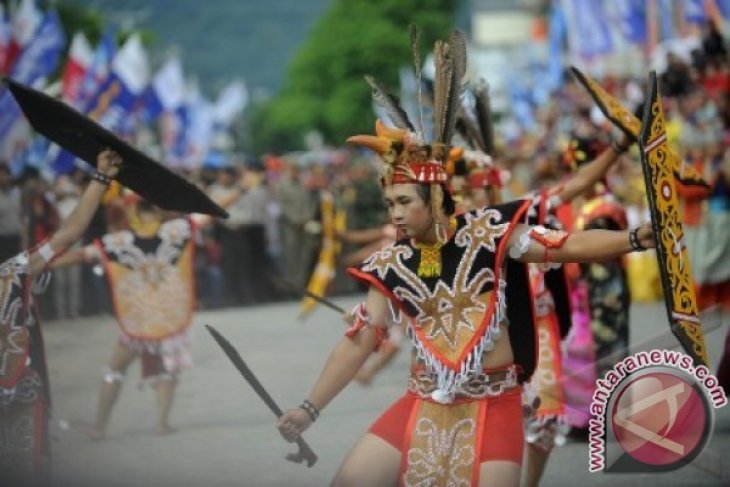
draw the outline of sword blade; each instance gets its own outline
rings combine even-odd
[[[206,324],[206,328],[226,354],[237,369],[251,386],[257,394],[277,417],[282,417],[282,410],[268,393],[247,365],[233,345],[214,328]],[[312,467],[316,462],[318,458],[314,452],[300,435],[296,440],[299,450],[295,453],[287,455],[287,460],[298,463],[306,462],[308,467]]]
[[[341,314],[345,314],[347,312],[341,307],[324,297],[312,292],[307,289],[303,289],[290,281],[282,277],[278,277],[275,281],[279,286],[284,287],[301,295],[309,297],[320,303]]]
[[[304,290],[303,293],[307,296],[316,301],[340,313],[341,314],[345,314],[346,312],[343,308],[335,304],[329,300],[325,298],[307,290]]]
[[[226,354],[236,368],[251,386],[257,394],[277,417],[282,416],[282,411],[273,399],[264,388],[250,369],[232,344],[216,330],[209,325],[205,325],[206,328]]]

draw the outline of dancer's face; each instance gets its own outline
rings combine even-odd
[[[402,236],[421,240],[428,234],[432,227],[432,217],[429,203],[425,202],[417,190],[417,184],[396,184],[388,186],[384,189],[385,198],[389,211],[389,215],[392,222]]]

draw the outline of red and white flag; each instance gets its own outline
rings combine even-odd
[[[20,4],[11,16],[10,25],[10,40],[5,55],[3,71],[9,73],[22,50],[32,39],[42,20],[42,12],[38,9],[34,0],[21,0]]]
[[[62,77],[62,92],[64,100],[75,105],[79,98],[80,91],[89,67],[93,59],[93,51],[84,34],[80,32],[74,35],[69,51],[68,61],[64,69]]]

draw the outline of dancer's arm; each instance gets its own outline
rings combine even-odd
[[[29,274],[34,275],[40,274],[47,266],[49,261],[55,256],[64,252],[83,235],[95,213],[107,188],[107,185],[94,179],[92,179],[72,213],[64,221],[58,231],[53,234],[48,242],[30,253],[29,260]],[[122,161],[118,154],[108,149],[100,153],[97,158],[97,172],[108,178],[112,178],[116,176]]]
[[[350,337],[343,337],[330,354],[318,379],[307,398],[310,403],[320,410],[327,406],[352,380],[374,348],[377,341],[375,325],[384,323],[388,309],[387,299],[375,288],[371,287],[365,304],[370,321],[374,325],[364,327],[360,332]],[[289,441],[293,441],[312,424],[312,419],[304,409],[296,408],[287,411],[279,420],[277,425],[283,437]]]
[[[65,253],[54,260],[51,265],[51,268],[59,268],[99,261],[101,257],[99,252],[94,245],[88,245],[88,246],[72,250]]]
[[[613,145],[602,152],[591,162],[582,166],[575,174],[567,180],[557,192],[556,195],[561,202],[569,202],[605,177],[608,171],[619,158],[622,153],[630,146],[631,142],[625,135],[615,148]]]
[[[522,262],[541,263],[560,263],[575,262],[580,263],[609,261],[634,250],[631,244],[629,230],[622,231],[602,230],[598,229],[582,231],[566,234],[564,232],[550,231],[545,237],[550,244],[541,243],[538,238],[529,238],[529,244],[526,249],[520,242],[524,235],[531,232],[531,227],[520,224],[513,232],[508,243],[511,253],[513,248],[523,250],[512,253],[513,257]],[[637,230],[638,243],[645,248],[655,248],[655,243],[651,223],[646,223]]]

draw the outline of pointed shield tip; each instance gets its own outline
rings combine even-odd
[[[31,87],[6,78],[4,81],[30,124],[34,130],[92,166],[96,167],[97,157],[102,149],[109,148],[118,153],[124,161],[124,166],[116,178],[120,183],[163,209],[225,217],[225,211],[212,201],[209,196],[192,183],[158,162],[102,126],[91,117],[83,114],[65,103]]]

